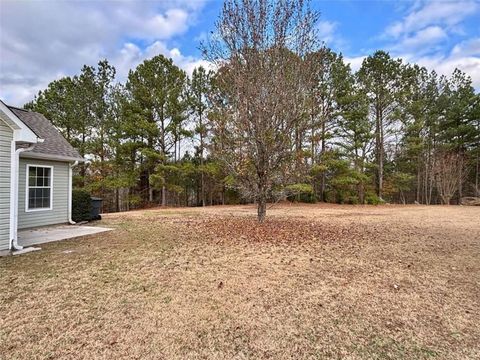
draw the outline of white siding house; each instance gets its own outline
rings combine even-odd
[[[72,147],[52,124],[41,114],[8,106],[0,101],[0,251],[22,249],[17,240],[17,230],[28,228],[71,222],[71,210],[72,166],[83,160],[76,150]]]

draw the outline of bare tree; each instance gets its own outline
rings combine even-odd
[[[298,0],[226,0],[216,26],[217,32],[208,44],[202,44],[206,58],[215,64],[220,71],[217,75],[217,84],[223,96],[220,102],[224,116],[212,127],[218,127],[223,137],[221,151],[217,154],[227,165],[245,197],[255,200],[258,205],[258,220],[262,223],[266,215],[266,205],[273,191],[286,184],[287,179],[293,177],[291,165],[295,156],[295,136],[306,121],[306,84],[310,75],[308,62],[304,61],[307,54],[318,49],[315,27],[319,14],[311,10],[308,1]]]
[[[452,198],[459,186],[459,182],[463,180],[462,177],[466,172],[464,168],[465,162],[461,154],[451,152],[439,151],[436,156],[434,168],[434,172],[437,189],[443,204],[449,205]]]

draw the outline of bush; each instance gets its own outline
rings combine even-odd
[[[385,201],[378,197],[376,194],[368,193],[365,197],[365,201],[367,204],[376,205],[385,204]]]
[[[306,203],[316,203],[317,200],[315,195],[311,193],[303,193],[299,195],[299,202]]]
[[[343,200],[345,204],[358,205],[360,203],[359,199],[357,195],[352,195],[345,197]]]
[[[346,204],[356,205],[360,203],[360,201],[357,195],[351,191],[347,190],[340,189],[338,190],[330,190],[326,192],[326,196],[325,201],[329,203]]]
[[[142,201],[143,201],[140,195],[133,194],[129,194],[128,196],[128,200],[130,208],[137,208],[142,206]]]
[[[310,203],[314,203],[316,200],[312,185],[301,183],[296,184],[292,184],[285,187],[285,192],[289,201],[294,202],[294,201]]]
[[[91,202],[91,198],[90,193],[84,190],[77,189],[72,191],[72,220],[76,222],[87,221],[91,220],[91,211],[92,207]]]
[[[242,204],[243,200],[241,196],[238,191],[233,188],[226,187],[225,194],[224,193],[225,199],[225,204],[229,204],[234,205]]]

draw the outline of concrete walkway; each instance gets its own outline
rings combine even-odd
[[[56,226],[52,226],[33,229],[22,230],[18,231],[18,243],[22,246],[27,247],[33,245],[57,241],[90,235],[113,230],[109,228],[77,225],[60,225]]]

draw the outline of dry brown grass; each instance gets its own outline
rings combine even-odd
[[[114,232],[68,241],[43,245],[43,251],[18,257],[0,258],[0,359],[219,359],[231,358],[312,359],[334,358],[351,359],[480,359],[480,208],[457,207],[385,206],[282,205],[270,211],[265,225],[256,225],[253,208],[249,206],[230,206],[201,209],[159,209],[107,215],[101,224],[117,228]]]

